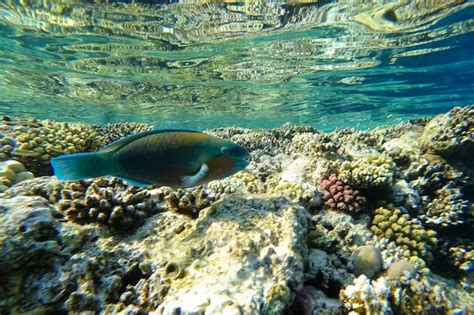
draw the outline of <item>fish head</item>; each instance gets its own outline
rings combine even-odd
[[[209,177],[216,179],[223,178],[234,174],[244,169],[250,162],[250,153],[246,149],[239,145],[230,141],[221,140],[217,149],[207,163],[209,167]]]

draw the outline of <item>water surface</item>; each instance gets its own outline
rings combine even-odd
[[[133,121],[147,122],[159,126],[186,126],[200,129],[232,125],[251,127],[276,127],[286,122],[309,124],[325,130],[341,127],[367,128],[443,112],[454,106],[474,103],[474,7],[470,1],[426,1],[355,1],[222,2],[191,1],[149,4],[131,1],[115,1],[111,3],[84,1],[3,1],[0,6],[0,114],[94,123]]]

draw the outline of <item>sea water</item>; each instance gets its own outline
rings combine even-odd
[[[135,121],[149,123],[161,127],[191,127],[201,129],[234,125],[249,127],[276,127],[288,122],[294,124],[308,124],[324,131],[346,126],[361,129],[404,121],[414,117],[434,115],[453,107],[473,103],[474,94],[474,44],[473,25],[474,9],[471,1],[422,1],[418,2],[368,1],[239,2],[173,1],[169,3],[157,1],[1,1],[0,10],[0,112],[4,114],[103,124],[113,122]]]

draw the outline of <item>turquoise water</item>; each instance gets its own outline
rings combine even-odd
[[[138,1],[118,1],[111,3],[76,1],[1,1],[0,12],[0,114],[102,124],[112,122],[134,121],[151,123],[161,127],[171,126],[205,128],[234,125],[249,127],[275,127],[287,122],[309,124],[326,131],[339,127],[367,128],[444,112],[452,107],[474,103],[474,9],[470,1],[409,1],[403,2],[381,1],[337,1],[250,3],[195,3],[143,4]]]

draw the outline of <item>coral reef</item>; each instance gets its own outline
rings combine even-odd
[[[114,123],[110,124],[106,124],[105,126],[93,126],[93,128],[97,134],[101,146],[109,144],[123,137],[137,133],[153,129],[153,126],[148,124],[142,123]]]
[[[399,248],[401,255],[406,258],[417,257],[424,259],[426,261],[431,261],[432,257],[431,251],[437,242],[436,232],[432,230],[427,230],[415,219],[411,219],[408,214],[404,213],[399,209],[390,207],[387,208],[379,207],[375,211],[372,223],[370,230],[377,236],[381,238],[385,238],[392,242],[395,242]]]
[[[71,221],[82,224],[95,222],[109,226],[117,230],[126,231],[141,225],[146,217],[150,216],[159,210],[149,191],[131,186],[126,185],[118,179],[113,178],[102,177],[94,180],[87,180],[66,184],[59,192],[58,208]]]
[[[321,183],[322,195],[325,205],[331,209],[343,211],[355,214],[363,210],[363,207],[366,201],[366,198],[360,195],[358,190],[353,190],[350,186],[345,184],[340,180],[338,178],[336,174],[332,174],[322,179]]]
[[[375,153],[365,157],[359,158],[350,162],[347,161],[343,163],[339,169],[339,178],[344,182],[353,186],[363,188],[382,186],[391,184],[393,182],[395,169],[395,164],[388,156],[376,153]]]
[[[474,105],[463,107],[455,107],[447,113],[436,116],[426,125],[420,138],[420,142],[423,149],[432,153],[448,156],[458,153],[458,157],[470,158],[474,152]]]
[[[0,156],[1,183],[0,204],[0,313],[121,313],[125,314],[168,313],[262,313],[269,314],[368,313],[433,314],[472,313],[474,273],[472,233],[473,213],[473,178],[463,152],[469,147],[469,132],[459,132],[470,107],[433,119],[444,121],[448,138],[438,137],[448,150],[442,152],[420,140],[421,134],[429,129],[426,118],[370,131],[343,129],[324,134],[310,127],[285,126],[270,130],[233,128],[214,129],[211,133],[244,144],[251,151],[252,161],[246,170],[224,179],[188,189],[174,189],[166,187],[135,188],[115,178],[105,177],[80,181],[61,181],[52,176],[32,177],[31,171],[36,175],[51,174],[46,162],[53,155],[94,149],[119,137],[151,128],[143,124],[117,124],[101,127],[2,117],[1,121]],[[48,144],[61,146],[56,151],[47,152]]]
[[[52,157],[64,154],[86,151],[93,151],[99,148],[99,144],[95,132],[92,127],[78,123],[61,123],[48,120],[26,119],[14,119],[4,116],[0,126],[1,142],[1,153],[4,159],[12,158],[21,162],[25,165],[27,169],[38,175],[45,175],[50,173],[49,162]]]
[[[343,300],[345,308],[351,314],[386,314],[390,312],[390,304],[388,300],[390,293],[390,287],[388,281],[383,277],[378,278],[377,280],[371,281],[364,275],[360,275],[352,284],[341,290],[340,295],[341,300]]]
[[[447,185],[440,189],[436,190],[432,199],[425,196],[422,198],[425,214],[418,216],[426,225],[435,228],[441,228],[454,227],[464,223],[470,206],[468,201],[464,199],[460,187],[452,187],[453,185]]]

